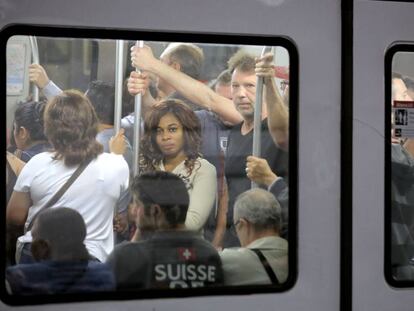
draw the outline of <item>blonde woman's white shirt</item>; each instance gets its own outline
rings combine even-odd
[[[103,262],[114,248],[113,217],[116,203],[122,192],[128,189],[129,173],[128,166],[122,155],[103,153],[91,162],[57,202],[50,208],[63,207],[72,208],[81,214],[86,224],[87,235],[84,243],[90,254]],[[27,221],[26,228],[33,218],[72,175],[78,166],[70,167],[65,166],[62,160],[53,160],[54,153],[44,152],[35,156],[25,165],[16,182],[14,190],[18,192],[29,192],[33,205],[29,208]],[[19,241],[26,243],[33,241],[29,230],[25,235],[20,237]]]

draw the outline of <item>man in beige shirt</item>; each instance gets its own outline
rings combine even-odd
[[[234,216],[234,224],[236,232],[241,244],[241,248],[228,248],[223,250],[220,255],[222,261],[224,276],[225,285],[243,285],[272,284],[277,285],[285,282],[288,276],[288,242],[279,236],[281,221],[281,208],[278,202],[272,194],[262,189],[256,188],[247,191],[239,195],[235,203]]]

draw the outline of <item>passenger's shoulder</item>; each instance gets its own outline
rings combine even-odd
[[[146,250],[145,243],[143,242],[126,242],[120,244],[116,246],[115,247],[110,257],[110,258],[114,259],[115,258],[123,258],[128,259],[126,258],[131,258],[132,255],[136,253],[145,253],[145,248]]]
[[[53,160],[54,154],[54,152],[46,151],[38,153],[31,158],[33,159],[43,159],[41,158],[45,159],[48,159]]]
[[[45,271],[49,268],[47,264],[41,263],[33,262],[35,263],[27,264],[18,264],[14,266],[7,267],[6,272],[6,276],[15,275],[20,275],[28,273],[34,274],[40,271]]]
[[[26,165],[30,163],[33,165],[34,165],[37,163],[45,163],[54,161],[53,157],[54,155],[54,153],[50,152],[42,152],[35,155],[28,161]]]
[[[283,249],[287,249],[288,245],[288,241],[285,239],[279,236],[268,236],[257,239],[249,244],[246,249],[264,249],[262,250],[271,249],[278,249],[282,250]]]
[[[194,241],[195,241],[195,243],[201,247],[205,247],[203,248],[210,250],[211,252],[218,253],[215,247],[209,242],[200,236],[199,237],[197,232],[197,236]]]
[[[203,110],[198,110],[194,111],[195,115],[200,119],[202,119],[208,117],[208,111],[201,109]]]
[[[392,148],[391,157],[393,163],[396,163],[410,167],[414,167],[414,160],[404,147],[399,144],[391,144]]]
[[[225,261],[234,262],[232,261],[236,260],[236,262],[241,260],[249,251],[248,249],[239,247],[234,247],[230,248],[226,248],[222,250],[219,254],[222,260]]]
[[[234,125],[229,128],[231,134],[232,131],[233,132],[240,133],[243,123],[244,122],[239,122],[241,123],[238,123]]]
[[[203,109],[199,110],[194,111],[194,112],[201,122],[201,120],[207,120],[212,122],[216,122],[218,119],[216,115],[213,112]]]
[[[207,169],[212,169],[216,170],[215,169],[214,165],[213,165],[207,160],[203,158],[199,158],[197,159],[199,162],[201,167]]]
[[[124,155],[113,154],[115,153],[108,153],[104,152],[99,155],[97,160],[98,160],[99,163],[102,163],[102,165],[110,165],[110,166],[112,169],[115,165],[124,166],[127,168],[128,168],[128,166],[123,156]]]
[[[198,158],[197,160],[199,164],[198,171],[199,173],[203,173],[207,174],[216,175],[216,170],[215,166],[210,163],[210,162],[203,158]]]

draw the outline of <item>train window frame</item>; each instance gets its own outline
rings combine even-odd
[[[390,45],[385,53],[384,80],[385,101],[384,110],[384,149],[385,153],[384,162],[384,240],[384,274],[386,282],[391,286],[397,288],[410,288],[414,287],[414,278],[411,280],[397,280],[393,274],[392,269],[392,218],[391,205],[392,201],[391,180],[392,175],[391,154],[391,134],[392,126],[391,122],[392,112],[392,108],[390,104],[392,100],[392,84],[393,60],[397,53],[404,52],[409,52],[414,54],[414,44],[402,43],[397,42]]]
[[[29,296],[23,296],[11,295],[7,293],[5,282],[1,281],[0,292],[0,299],[10,305],[25,305],[82,301],[125,300],[206,296],[237,295],[273,293],[284,292],[290,289],[295,285],[298,274],[297,262],[298,258],[298,230],[297,211],[298,189],[298,139],[299,104],[298,100],[299,88],[299,58],[298,49],[293,40],[285,36],[266,36],[258,34],[244,35],[229,33],[207,33],[158,31],[122,29],[67,27],[43,26],[24,24],[7,25],[0,33],[0,46],[2,55],[6,55],[6,48],[8,39],[16,35],[53,37],[57,38],[94,39],[120,39],[133,41],[138,39],[156,41],[206,43],[217,44],[231,44],[260,46],[267,45],[284,47],[289,55],[289,166],[289,217],[288,260],[289,268],[288,279],[281,286],[267,285],[226,286],[185,289],[148,289],[131,292],[114,292],[79,294],[64,294]],[[3,56],[3,65],[0,69],[0,96],[6,100],[6,57]],[[3,234],[0,244],[1,264],[6,268],[5,255],[5,234]],[[0,217],[0,225],[5,233],[6,222],[4,210]],[[3,124],[6,124],[6,105],[3,105]],[[5,269],[0,269],[0,279],[5,280]],[[3,145],[6,150],[5,136],[5,130],[3,127]]]

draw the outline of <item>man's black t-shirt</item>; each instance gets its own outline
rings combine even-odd
[[[128,290],[158,288],[191,288],[218,285],[223,285],[223,275],[220,257],[214,247],[200,237],[195,233],[188,231],[166,231],[155,233],[152,237],[147,240],[136,243],[132,242],[118,245],[109,257],[107,261],[114,271],[116,284],[118,290]]]
[[[225,162],[225,174],[228,186],[229,200],[227,219],[227,224],[230,225],[233,223],[233,209],[234,203],[238,195],[245,191],[250,189],[251,185],[251,181],[246,175],[246,160],[248,156],[252,155],[253,137],[253,129],[245,135],[241,135],[241,129],[242,123],[231,128],[228,140],[228,144]],[[272,171],[281,177],[287,178],[288,172],[288,153],[276,146],[269,133],[267,119],[262,121],[261,130],[261,158],[266,159]]]

